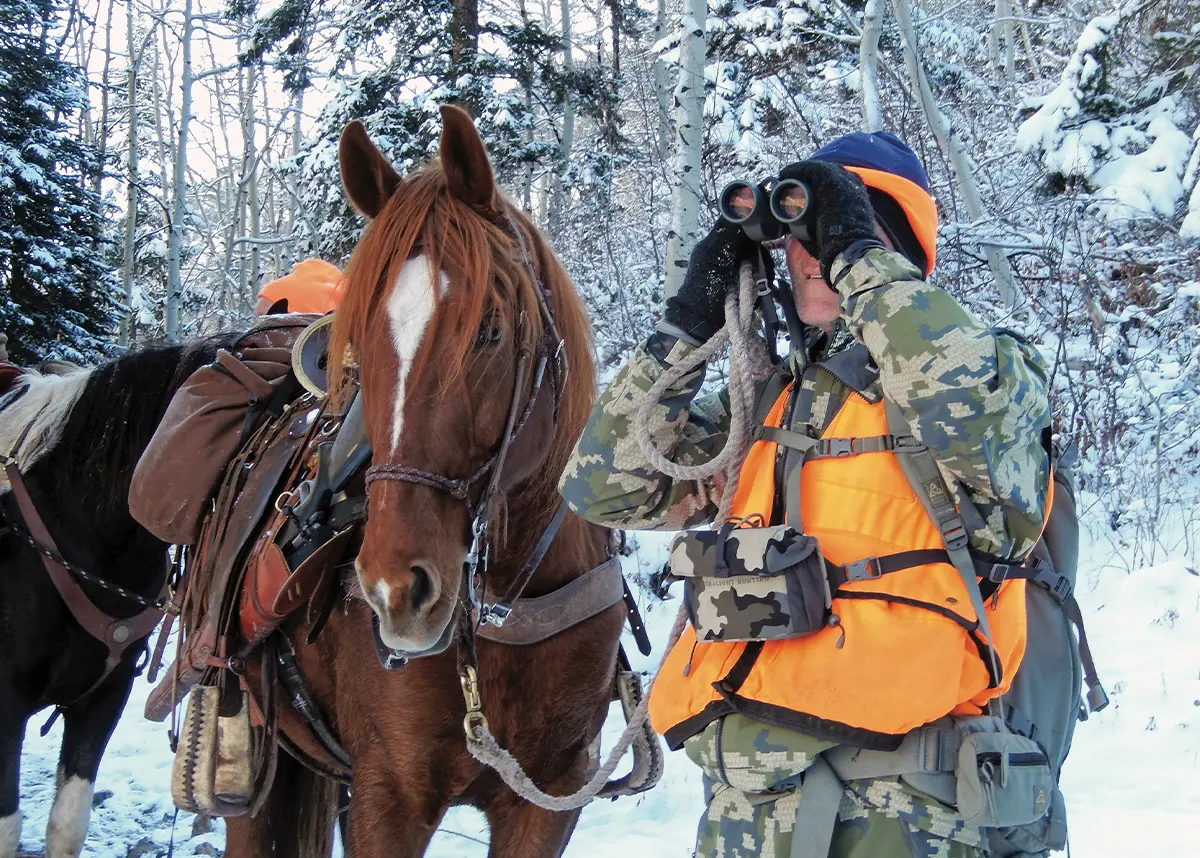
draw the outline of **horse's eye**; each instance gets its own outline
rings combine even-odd
[[[503,330],[495,318],[488,318],[481,326],[477,334],[475,341],[475,348],[482,349],[493,347],[499,344],[503,337]]]

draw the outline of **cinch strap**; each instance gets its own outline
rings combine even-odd
[[[823,755],[819,755],[804,773],[797,810],[796,823],[793,830],[790,858],[827,858],[843,792],[843,784]]]

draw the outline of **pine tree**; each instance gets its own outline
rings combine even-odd
[[[102,203],[86,182],[96,168],[96,152],[72,137],[67,124],[71,116],[86,106],[82,71],[58,57],[51,34],[57,23],[58,11],[50,0],[0,0],[0,328],[8,334],[11,359],[20,362],[53,355],[87,361],[104,352],[115,319],[117,280],[105,264],[102,243]]]
[[[346,257],[362,230],[361,219],[350,210],[337,183],[337,139],[350,119],[364,119],[376,142],[401,172],[418,167],[436,154],[440,127],[437,105],[449,102],[461,105],[473,114],[502,186],[514,187],[530,165],[551,169],[559,155],[559,145],[528,132],[546,119],[542,105],[561,105],[564,91],[572,91],[578,115],[596,117],[602,112],[603,72],[593,65],[566,70],[556,62],[562,49],[560,37],[538,21],[480,7],[470,0],[360,0],[336,3],[325,0],[288,0],[258,20],[246,60],[270,62],[284,70],[288,87],[309,86],[309,69],[297,59],[312,32],[324,26],[334,31],[332,75],[340,89],[321,111],[312,139],[286,168],[294,175],[306,223],[296,231],[309,231],[306,252],[337,262]],[[531,90],[540,95],[533,105],[522,94]]]

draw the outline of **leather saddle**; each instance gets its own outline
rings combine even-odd
[[[175,662],[147,700],[145,715],[152,720],[163,721],[188,690],[210,673],[244,664],[279,625],[301,608],[308,607],[310,620],[333,604],[328,594],[340,586],[334,568],[351,548],[364,513],[365,495],[360,472],[370,457],[357,398],[347,413],[336,413],[327,401],[306,393],[292,402],[278,418],[263,426],[230,463],[196,546],[187,549],[190,565],[186,595],[180,599],[186,634]]]

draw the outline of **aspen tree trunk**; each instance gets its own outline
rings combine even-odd
[[[528,160],[522,167],[520,197],[522,209],[528,213],[532,213],[532,194],[534,171],[534,164]],[[533,106],[532,97],[532,79],[523,82],[522,100],[527,117],[532,117]],[[534,139],[534,129],[531,121],[522,133],[523,141],[527,148],[532,146]],[[530,22],[526,0],[519,0],[519,14],[523,26],[528,26]]]
[[[132,2],[126,4],[126,16],[128,63],[127,98],[129,127],[126,159],[127,183],[126,193],[127,205],[122,266],[122,276],[125,311],[120,323],[118,338],[119,345],[128,348],[132,343],[131,334],[134,326],[132,300],[133,294],[138,196],[137,180],[138,172],[138,125],[137,78],[141,52],[135,53],[134,14]]]
[[[259,238],[260,220],[260,204],[258,188],[258,155],[255,137],[255,124],[256,66],[252,64],[247,69],[246,99],[243,112],[243,137],[244,143],[243,170],[246,174],[249,236],[253,239]],[[250,243],[250,252],[248,286],[238,297],[237,312],[245,317],[249,315],[254,303],[253,295],[258,291],[261,263],[261,249],[256,240]]]
[[[961,142],[945,116],[938,107],[918,57],[915,37],[907,0],[892,0],[901,35],[906,65],[924,115],[940,147],[950,162],[968,215],[974,223],[991,217],[984,206],[973,172],[973,168]],[[1017,296],[1008,259],[995,245],[985,245],[984,251],[1001,299],[1008,308],[1016,309]]]
[[[621,73],[621,42],[620,38],[622,21],[622,15],[620,0],[608,0],[611,20],[611,44],[613,56],[611,65],[614,79],[619,78]]]
[[[878,88],[878,45],[882,27],[883,0],[867,0],[863,15],[863,26],[860,45],[860,84],[862,95],[863,121],[863,130],[867,132],[882,131],[883,125]]]
[[[1031,75],[1034,79],[1042,79],[1042,74],[1040,64],[1038,60],[1033,46],[1029,29],[1027,22],[1023,19],[1019,23],[1023,43],[1028,62]],[[1021,6],[1019,0],[1013,3],[1014,9],[1019,12],[1025,11]]]
[[[564,189],[565,175],[568,170],[573,147],[575,118],[574,107],[570,86],[566,86],[564,92],[562,106],[563,116],[560,148],[557,168],[553,180],[549,212],[549,231],[552,236],[559,236],[564,206]],[[573,72],[572,33],[570,12],[568,0],[560,0],[560,11],[562,20],[563,70],[569,76]]]
[[[169,343],[178,341],[180,332],[182,291],[182,241],[186,208],[186,180],[188,137],[192,108],[192,85],[194,77],[191,62],[191,46],[194,23],[192,13],[193,5],[192,0],[184,0],[184,16],[182,32],[181,83],[181,105],[177,146],[174,155],[172,186],[172,210],[168,246],[168,286],[166,306],[166,338]]]
[[[673,183],[671,227],[668,236],[664,292],[668,297],[677,293],[686,271],[689,256],[696,240],[700,194],[702,143],[703,136],[702,117],[705,90],[704,71],[706,56],[706,0],[686,0],[681,23],[680,70],[679,82],[675,92],[675,108],[677,139],[676,165]]]
[[[112,36],[114,0],[109,0],[105,28],[104,57],[101,80],[101,101],[99,121],[96,130],[97,166],[93,176],[93,191],[96,196],[101,197],[102,182],[107,154],[108,133],[109,123],[110,85],[112,57]]]
[[[988,35],[989,55],[994,66],[1003,72],[1005,80],[1011,83],[1015,80],[1015,45],[1013,37],[1012,0],[994,0],[994,13]],[[1000,42],[1004,42],[1004,56],[1002,61],[1000,54]]]
[[[665,162],[671,150],[672,130],[670,96],[671,86],[669,69],[661,57],[656,57],[653,63],[654,80],[658,106],[658,131],[657,138],[660,159]],[[657,0],[655,24],[653,35],[656,44],[666,38],[667,32],[666,0]]]

